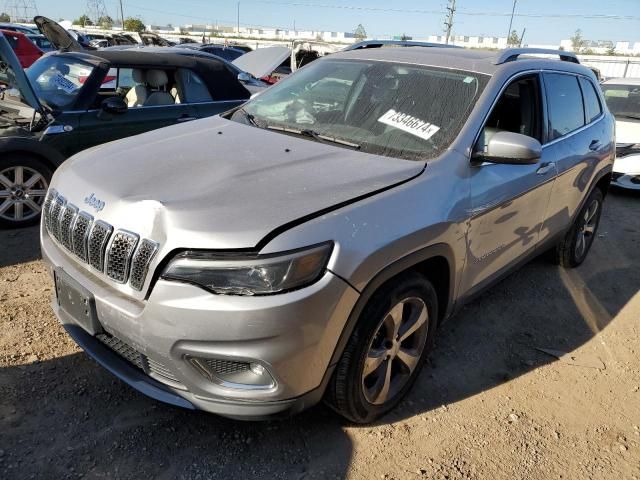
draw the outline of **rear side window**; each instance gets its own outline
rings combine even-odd
[[[582,88],[586,113],[587,123],[590,123],[600,116],[602,112],[602,107],[598,96],[592,83],[584,78],[580,78],[580,84]]]
[[[11,36],[13,35],[6,34],[5,37],[12,48],[12,49],[16,50],[16,49],[18,45],[18,38],[15,36]]]
[[[546,73],[544,76],[548,106],[550,129],[549,127],[550,141],[559,138],[585,125],[585,114],[582,96],[577,77],[570,75],[550,73]]]

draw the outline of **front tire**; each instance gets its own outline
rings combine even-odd
[[[328,387],[327,403],[342,416],[356,423],[368,423],[383,415],[397,405],[410,389],[422,367],[432,344],[438,316],[438,305],[436,292],[430,282],[417,273],[409,273],[388,282],[375,293],[364,308]]]
[[[560,265],[566,268],[574,268],[582,264],[586,258],[595,238],[599,224],[601,216],[604,197],[602,191],[596,187],[588,198],[579,214],[577,216],[571,228],[563,239],[556,248],[556,262]]]
[[[52,170],[41,160],[26,153],[7,154],[0,163],[0,228],[20,228],[33,225],[39,222],[41,211],[52,174]]]

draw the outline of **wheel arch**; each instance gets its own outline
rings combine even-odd
[[[374,294],[389,281],[406,272],[417,272],[429,280],[435,288],[438,299],[439,323],[448,317],[452,313],[454,306],[455,267],[453,251],[449,245],[443,243],[439,243],[418,250],[392,263],[376,274],[362,291],[346,322],[331,359],[330,370],[339,361],[351,335],[364,308]]]
[[[4,139],[0,139],[0,155],[19,154],[28,154],[41,160],[50,168],[52,172],[56,170],[58,166],[64,162],[65,157],[52,148],[32,139],[16,137],[11,137]],[[0,159],[0,166],[3,164]]]

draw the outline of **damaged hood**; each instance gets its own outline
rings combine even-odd
[[[51,185],[71,203],[118,228],[130,230],[160,243],[165,254],[176,248],[233,249],[252,249],[269,233],[286,224],[413,178],[423,172],[424,163],[378,156],[248,126],[217,117],[158,130],[90,149],[65,162],[55,173]]]
[[[291,49],[287,47],[269,47],[267,48],[261,48],[245,54],[238,58],[232,62],[235,66],[257,78],[262,78],[270,74],[288,58],[291,56]]]

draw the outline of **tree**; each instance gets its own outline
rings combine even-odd
[[[572,44],[572,47],[575,53],[581,53],[583,49],[587,46],[588,42],[583,38],[581,29],[577,29],[574,34],[570,39]]]
[[[367,38],[367,34],[365,29],[362,24],[359,24],[355,30],[354,34],[356,39],[359,41],[361,41]]]
[[[508,37],[507,42],[508,46],[516,46],[520,45],[520,38],[516,30],[512,30]]]
[[[607,49],[606,54],[606,55],[610,56],[614,56],[617,54],[616,51],[616,46],[613,44]]]
[[[124,30],[128,31],[141,32],[145,30],[146,28],[143,22],[137,18],[129,17],[124,20]]]
[[[0,22],[10,22],[11,20],[10,16],[6,13],[5,14],[4,12],[0,14]]]
[[[98,19],[97,24],[104,29],[111,29],[113,26],[114,22],[112,18],[110,16],[106,15],[107,16],[103,16]]]
[[[85,14],[81,16],[73,22],[76,25],[88,26],[92,26],[94,24],[93,23],[89,17]]]

